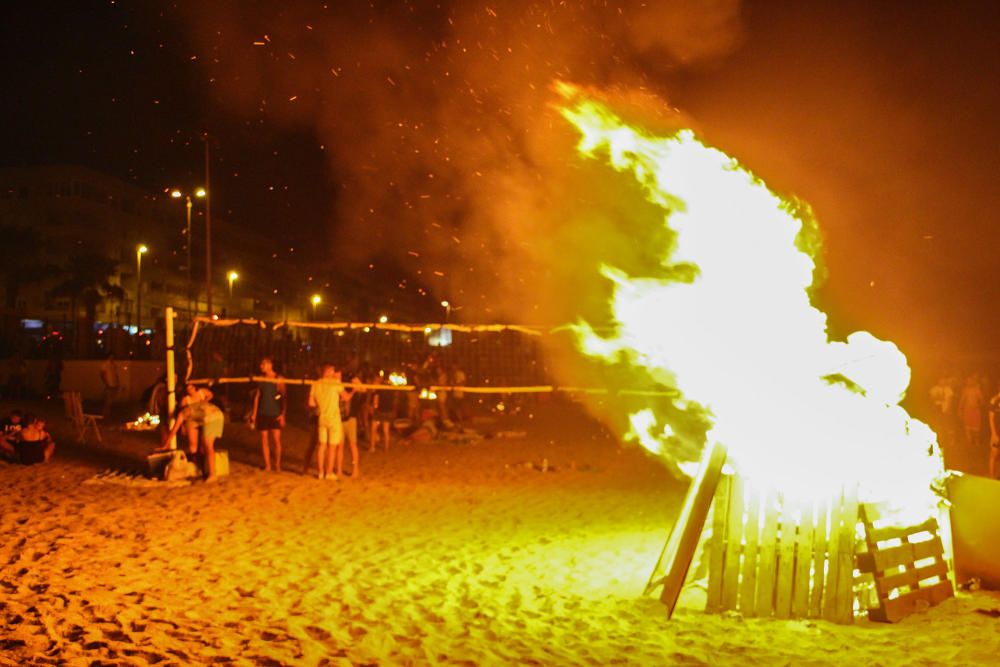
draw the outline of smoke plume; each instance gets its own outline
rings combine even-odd
[[[740,8],[737,0],[647,2],[508,2],[491,4],[454,2],[250,3],[230,0],[192,6],[189,24],[199,43],[211,52],[211,74],[225,110],[253,119],[311,130],[329,157],[330,187],[336,215],[329,227],[333,258],[353,271],[363,272],[373,257],[391,257],[430,288],[432,298],[449,298],[459,319],[551,323],[603,315],[609,290],[596,268],[608,262],[638,274],[657,271],[665,240],[632,235],[654,211],[634,195],[634,184],[578,160],[572,148],[576,137],[551,108],[553,80],[562,80],[619,92],[627,106],[656,124],[673,124],[663,101],[647,91],[647,75],[654,70],[687,67],[721,57],[740,43]]]

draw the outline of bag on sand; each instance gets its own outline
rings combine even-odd
[[[188,460],[186,453],[182,450],[176,450],[172,452],[172,459],[167,465],[164,471],[164,481],[171,481],[182,480],[199,476],[199,471],[194,462]]]

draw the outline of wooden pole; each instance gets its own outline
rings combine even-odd
[[[205,244],[206,286],[207,316],[211,317],[213,313],[212,276],[212,256],[211,205],[212,192],[210,181],[210,159],[209,136],[207,131],[204,136],[205,160]]]
[[[174,309],[168,306],[165,310],[166,366],[166,383],[168,395],[168,422],[167,427],[172,429],[174,422],[174,416],[176,405],[176,382],[174,340]],[[177,448],[176,434],[170,438],[169,446],[172,450]]]
[[[647,593],[662,584],[661,600],[667,607],[667,618],[672,617],[682,587],[699,542],[721,475],[726,458],[726,448],[718,442],[705,449],[698,474],[692,482],[677,520],[660,555],[646,588]]]

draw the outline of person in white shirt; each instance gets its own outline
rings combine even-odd
[[[316,412],[318,418],[317,427],[318,444],[317,451],[318,479],[337,479],[342,474],[344,433],[339,404],[344,388],[340,375],[332,364],[325,364],[322,369],[321,378],[311,386],[308,402],[309,408]]]

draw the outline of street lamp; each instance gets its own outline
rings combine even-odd
[[[446,311],[446,315],[445,322],[447,323],[450,318],[450,313],[451,305],[449,301],[443,300],[440,304]]]
[[[234,270],[230,270],[227,274],[228,285],[229,289],[229,306],[235,314],[236,309],[233,306],[233,286],[235,281],[239,278],[239,274]]]
[[[316,320],[316,308],[322,301],[322,297],[318,294],[312,295],[310,300],[312,307],[312,311],[313,319]]]
[[[143,244],[139,244],[136,250],[137,266],[136,289],[136,322],[137,334],[141,329],[141,295],[142,291],[141,284],[141,275],[142,255],[148,251],[148,247]]]
[[[191,304],[191,297],[193,292],[192,271],[192,233],[191,228],[192,206],[192,200],[190,195],[185,195],[178,189],[171,190],[171,198],[178,199],[184,197],[186,201],[186,237],[187,259],[186,263],[187,267],[188,291],[188,306],[189,314],[193,315]],[[207,193],[205,189],[199,187],[194,192],[194,196],[198,198],[202,198],[206,197]]]

